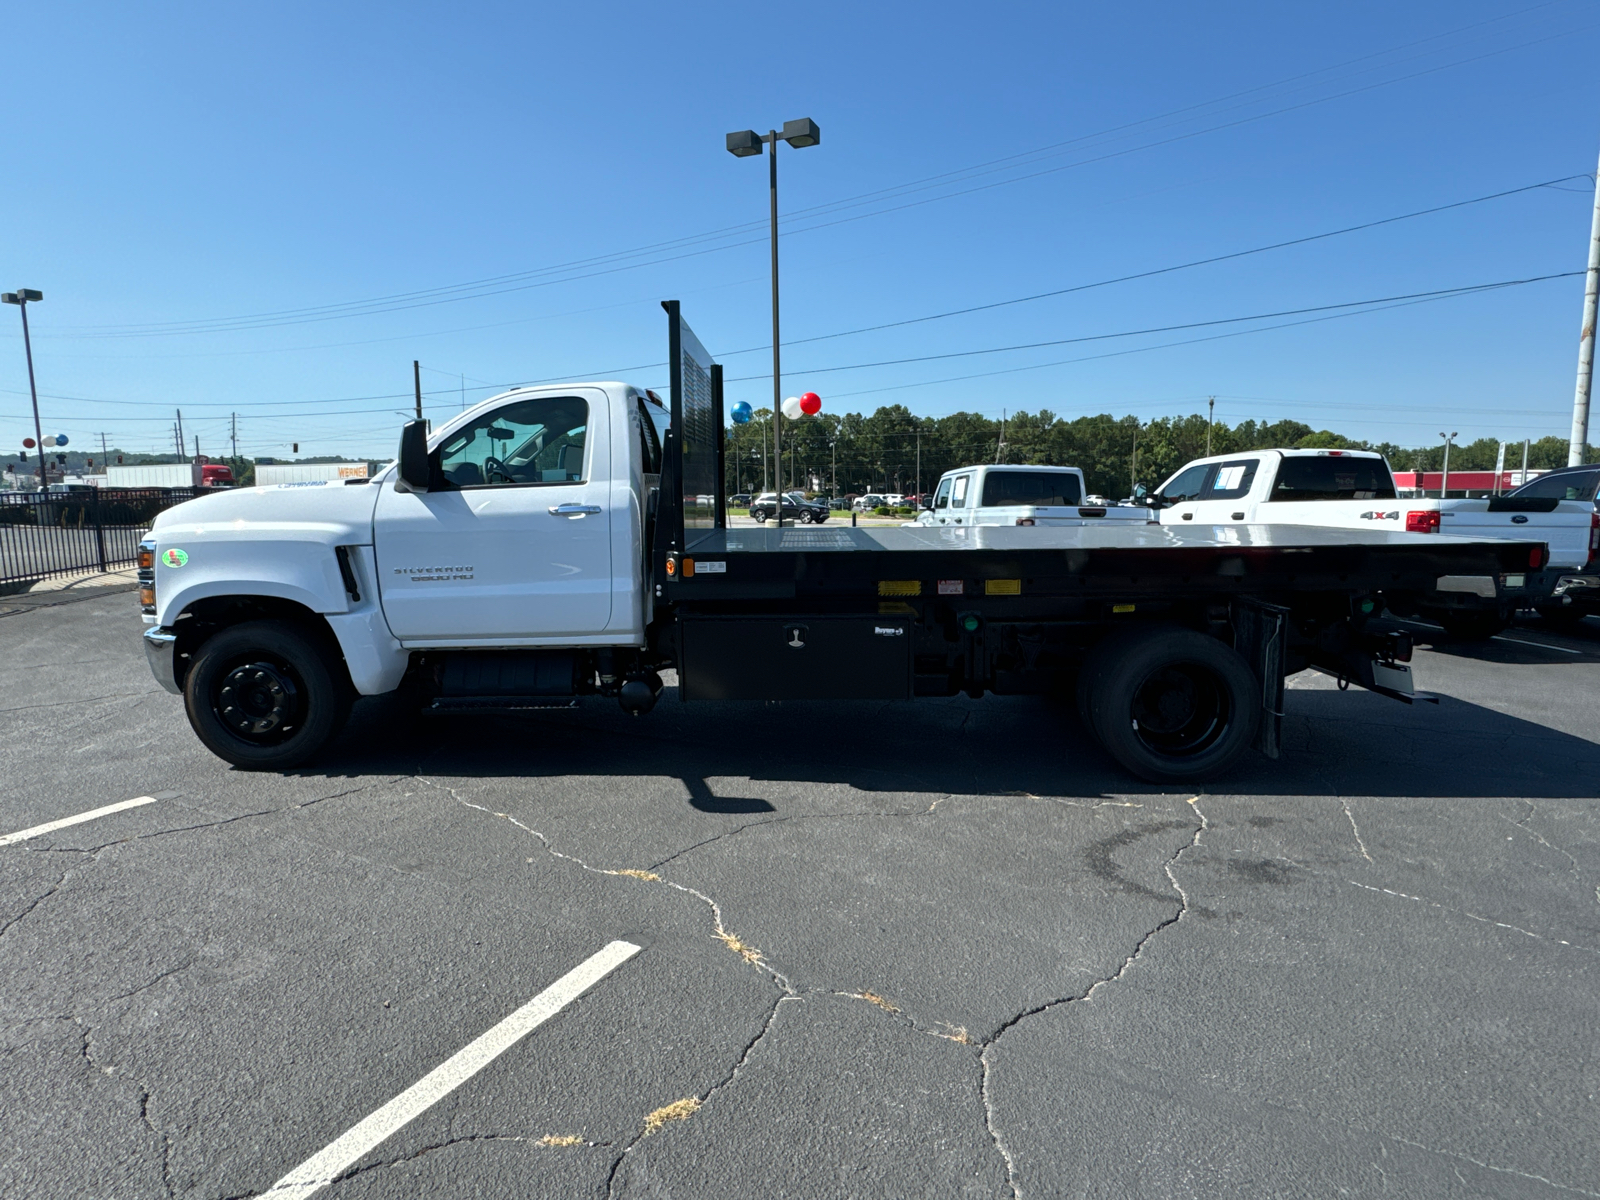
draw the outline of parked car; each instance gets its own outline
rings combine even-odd
[[[1074,467],[999,465],[976,465],[948,471],[941,477],[930,506],[922,509],[910,524],[923,526],[982,525],[1067,527],[1109,522],[1154,523],[1149,510],[1086,505],[1083,501],[1083,471]]]
[[[785,521],[801,524],[819,524],[827,520],[830,513],[825,504],[805,499],[802,493],[790,492],[783,495],[782,506],[782,516]],[[749,515],[759,523],[764,523],[776,515],[776,496],[772,493],[765,493],[757,498],[750,506]]]
[[[1538,500],[1562,502],[1588,502],[1591,506],[1587,562],[1573,570],[1560,572],[1548,602],[1536,606],[1541,615],[1555,624],[1574,625],[1588,615],[1600,615],[1600,493],[1600,465],[1593,464],[1553,470],[1510,492],[1507,498],[1514,500]]]
[[[728,501],[729,507],[748,507],[752,502],[754,498],[750,493],[740,493],[730,497]]]
[[[876,494],[866,494],[856,498],[852,506],[853,510],[859,512],[869,512],[886,504],[886,497]]]

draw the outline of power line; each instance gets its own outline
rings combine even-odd
[[[356,301],[219,318],[129,325],[75,327],[79,336],[116,338],[227,332],[361,316],[497,295],[654,265],[752,244],[762,239],[752,239],[622,266],[614,265],[621,259],[648,255],[739,235],[759,227],[759,223],[750,222],[696,235],[523,272]],[[1556,0],[1517,12],[1475,23],[1397,47],[1164,114],[987,163],[791,213],[784,220],[787,225],[884,198],[908,194],[908,190],[964,182],[989,171],[1033,164],[1050,152],[1153,123],[1305,79],[1552,6]],[[1368,85],[1088,159],[907,204],[791,230],[807,232],[1038,177],[1253,122],[1522,49],[1593,27],[1586,25]],[[569,272],[591,267],[604,267],[576,275]]]

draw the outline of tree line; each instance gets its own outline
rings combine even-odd
[[[783,486],[839,495],[930,491],[943,472],[978,462],[1075,466],[1084,471],[1090,492],[1111,497],[1127,497],[1138,484],[1152,490],[1186,462],[1208,454],[1275,448],[1371,449],[1383,453],[1396,471],[1441,469],[1443,444],[1413,448],[1356,440],[1294,420],[1210,424],[1201,414],[1144,421],[1105,414],[1067,419],[1045,410],[1012,414],[1003,421],[970,412],[934,418],[918,417],[899,404],[870,413],[828,414],[783,423]],[[770,409],[758,410],[748,424],[730,426],[726,448],[726,484],[729,494],[772,489]],[[1493,469],[1500,443],[1483,438],[1451,447],[1451,469]],[[1532,441],[1528,457],[1529,469],[1546,469],[1567,464],[1568,440],[1553,436]],[[1506,469],[1521,468],[1522,442],[1507,445]]]

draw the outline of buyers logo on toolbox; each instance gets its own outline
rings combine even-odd
[[[162,553],[161,560],[168,566],[172,568],[181,568],[188,562],[189,557],[186,551],[180,548],[169,548]]]

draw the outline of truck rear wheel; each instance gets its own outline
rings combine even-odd
[[[1110,639],[1093,650],[1078,681],[1079,711],[1106,750],[1129,771],[1150,782],[1169,783],[1208,778],[1227,770],[1252,743],[1259,720],[1260,690],[1254,674],[1240,654],[1216,639],[1188,629],[1163,628],[1131,632]]]
[[[185,707],[192,727],[205,745],[224,760],[246,769],[279,770],[307,763],[342,727],[350,710],[351,690],[328,652],[307,632],[288,621],[260,620],[229,627],[202,644],[184,682]]]

